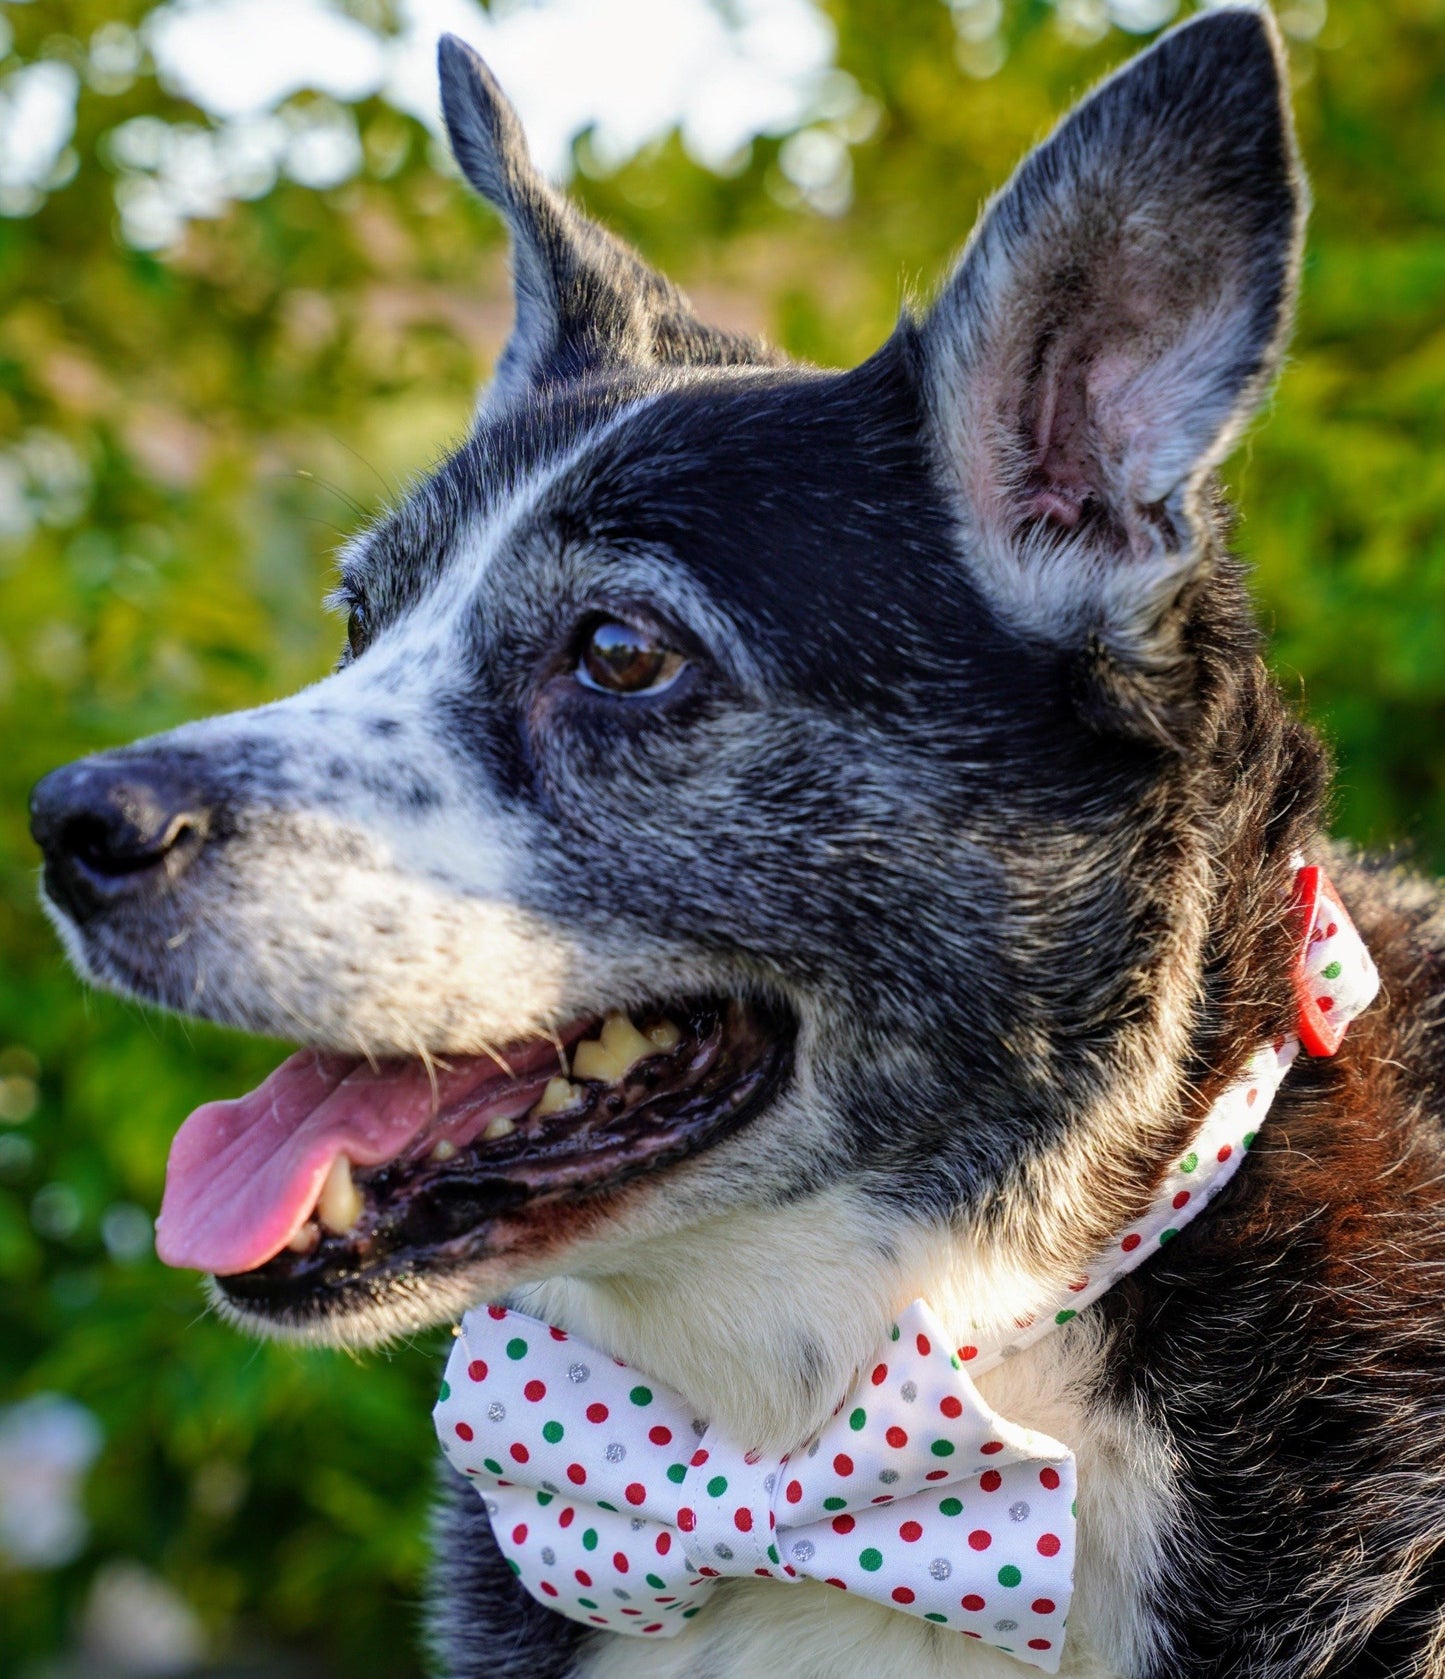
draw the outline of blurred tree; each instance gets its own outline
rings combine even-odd
[[[339,638],[316,608],[336,541],[464,429],[474,390],[504,339],[510,309],[499,233],[491,214],[439,173],[425,129],[375,97],[348,108],[300,94],[285,106],[289,129],[359,141],[347,178],[325,189],[279,179],[151,75],[135,0],[39,0],[0,13],[15,40],[8,71],[45,62],[79,89],[75,130],[37,191],[0,176],[0,652],[0,1393],[55,1391],[79,1398],[101,1419],[106,1445],[89,1485],[90,1544],[68,1564],[42,1573],[0,1567],[0,1670],[28,1672],[65,1645],[99,1566],[135,1558],[183,1593],[221,1652],[256,1645],[304,1653],[317,1673],[416,1674],[415,1625],[438,1342],[364,1361],[250,1344],[205,1314],[193,1280],[160,1269],[147,1241],[171,1132],[191,1105],[259,1080],[278,1050],[81,992],[39,911],[23,806],[29,784],[58,762],[206,712],[263,701],[323,672]],[[1445,177],[1445,0],[1287,0],[1301,132],[1317,195],[1299,334],[1279,398],[1231,469],[1281,676],[1338,745],[1340,832],[1373,844],[1409,843],[1428,864],[1445,862]],[[860,358],[886,335],[903,297],[937,278],[984,197],[1081,88],[1174,12],[1169,0],[831,1],[839,69],[797,132],[761,139],[715,174],[666,138],[610,173],[594,135],[575,144],[580,197],[679,278],[715,318],[768,331],[798,354],[830,362]],[[229,202],[212,179],[223,139],[233,182],[252,195]]]

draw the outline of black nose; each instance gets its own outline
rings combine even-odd
[[[191,772],[160,759],[95,757],[66,766],[43,779],[31,793],[31,832],[45,855],[45,887],[52,899],[80,922],[123,899],[132,900],[164,892],[202,850],[212,814]]]

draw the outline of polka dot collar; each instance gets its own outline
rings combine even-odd
[[[1232,1178],[1300,1045],[1313,1054],[1333,1054],[1346,1024],[1370,1002],[1379,984],[1367,951],[1321,869],[1297,870],[1299,1035],[1259,1049],[1242,1078],[1219,1097],[1143,1219],[1121,1232],[1094,1264],[1005,1342],[953,1344],[926,1301],[915,1301],[888,1327],[877,1354],[816,1438],[778,1459],[743,1448],[691,1412],[684,1397],[562,1331],[496,1304],[467,1314],[453,1348],[433,1417],[447,1457],[483,1498],[495,1537],[512,1570],[536,1601],[590,1627],[647,1638],[674,1636],[703,1606],[721,1578],[810,1579],[916,1616],[1052,1674],[1059,1665],[1072,1590],[1077,1478],[1073,1453],[1056,1440],[1012,1424],[988,1407],[973,1378],[1070,1319],[1179,1231]]]

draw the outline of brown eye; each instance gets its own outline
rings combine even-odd
[[[585,687],[615,695],[635,695],[664,690],[676,680],[687,663],[683,656],[658,638],[657,634],[620,620],[606,619],[593,626],[586,638],[575,674]]]
[[[358,658],[370,640],[370,627],[366,610],[360,602],[353,602],[350,608],[347,624],[347,637],[351,655]]]

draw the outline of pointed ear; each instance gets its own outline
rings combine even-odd
[[[455,36],[445,35],[438,48],[444,118],[454,155],[466,179],[503,217],[511,234],[516,310],[514,330],[484,404],[499,409],[539,385],[579,378],[607,368],[776,361],[775,354],[756,341],[702,325],[678,290],[631,249],[582,214],[546,181],[531,159],[520,121],[481,56]]]
[[[1134,668],[1168,668],[1181,597],[1209,565],[1212,547],[1204,485],[1263,395],[1276,368],[1291,306],[1305,203],[1285,100],[1282,49],[1267,13],[1228,5],[1176,29],[1106,82],[1028,159],[987,211],[920,334],[933,439],[956,494],[967,555],[988,598],[1025,633],[1080,647],[1093,640]]]

